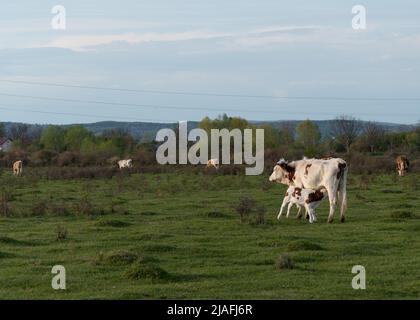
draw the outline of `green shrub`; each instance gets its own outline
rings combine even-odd
[[[168,277],[168,273],[157,265],[146,261],[138,260],[125,272],[125,277],[129,279],[136,280],[147,279],[151,280],[155,280],[164,279]]]
[[[276,268],[279,269],[293,269],[294,267],[294,263],[291,257],[287,254],[281,254],[277,259],[275,263]]]

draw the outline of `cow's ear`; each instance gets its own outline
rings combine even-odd
[[[287,162],[283,162],[278,165],[282,168],[282,169],[288,173],[294,172],[295,170],[295,168],[288,163]]]

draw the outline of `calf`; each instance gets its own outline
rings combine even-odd
[[[277,219],[281,219],[280,218],[285,207],[288,204],[287,214],[286,217],[289,217],[290,211],[294,203],[298,208],[298,216],[300,216],[301,208],[304,207],[306,212],[309,216],[309,222],[312,223],[316,221],[315,209],[319,206],[321,202],[327,195],[327,190],[324,188],[316,190],[312,189],[304,189],[292,186],[290,186],[287,191],[283,200]]]

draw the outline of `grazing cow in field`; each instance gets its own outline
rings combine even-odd
[[[397,157],[396,162],[397,169],[399,176],[404,176],[407,172],[409,168],[409,161],[407,157],[402,155]]]
[[[315,209],[319,206],[321,202],[327,195],[327,190],[323,188],[319,190],[309,189],[304,189],[292,186],[290,186],[286,192],[285,196],[278,215],[277,218],[279,220],[285,207],[288,205],[287,214],[286,216],[288,219],[292,206],[295,205],[298,207],[298,216],[300,216],[301,209],[304,208],[309,217],[309,222],[312,223],[316,221]]]
[[[133,159],[129,159],[125,160],[122,160],[118,161],[119,170],[120,169],[127,168],[131,168],[133,167],[132,160]]]
[[[21,176],[23,171],[23,162],[20,160],[13,162],[13,174],[16,176]]]
[[[333,158],[328,160],[316,159],[306,159],[290,162],[281,159],[274,168],[269,180],[303,189],[307,188],[317,190],[324,188],[327,190],[330,204],[330,209],[328,219],[328,223],[332,223],[334,214],[338,200],[341,206],[340,211],[340,221],[344,223],[345,217],[345,213],[347,206],[347,197],[346,186],[348,170],[346,162],[342,159],[338,158]]]
[[[206,168],[213,167],[217,169],[219,168],[219,163],[218,159],[211,159],[209,160],[208,161],[206,167]]]

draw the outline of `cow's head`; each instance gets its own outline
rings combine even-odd
[[[281,160],[277,162],[269,179],[270,182],[276,182],[288,185],[292,185],[293,184],[293,180],[295,173],[295,168],[282,158]]]
[[[131,169],[132,165],[132,159],[128,159],[127,162],[128,167],[130,167]]]
[[[406,172],[407,173],[409,166],[409,162],[407,158],[403,157],[399,159],[398,158],[397,165],[397,169],[399,176],[405,176]]]

